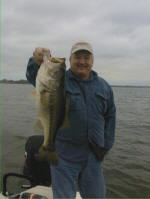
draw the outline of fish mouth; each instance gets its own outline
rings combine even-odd
[[[67,59],[63,58],[50,57],[49,60],[54,63],[61,63],[61,64],[65,63],[65,60]]]
[[[66,66],[65,62],[66,58],[62,58],[52,57],[47,58],[51,61],[50,62],[57,64],[60,64],[60,66],[58,66],[64,70],[66,70]]]

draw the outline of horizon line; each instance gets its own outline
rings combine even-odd
[[[112,87],[118,87],[116,86],[120,87],[118,86],[122,87],[120,86],[125,87],[150,87],[150,85],[144,85],[136,84],[138,85],[133,84],[135,85],[129,84],[123,84],[115,83],[113,84],[114,83],[110,84]],[[31,83],[27,82],[29,81],[25,79],[15,80],[2,79],[1,78],[0,83],[19,83],[19,82],[23,84],[23,82],[29,84]]]

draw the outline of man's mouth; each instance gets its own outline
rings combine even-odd
[[[78,68],[87,68],[87,66],[83,65],[77,65]]]

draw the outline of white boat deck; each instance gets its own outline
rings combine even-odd
[[[38,186],[34,187],[25,191],[20,194],[20,198],[18,199],[22,199],[21,195],[24,193],[28,193],[41,195],[44,196],[49,199],[53,199],[52,187],[51,189],[51,187],[41,186]],[[80,192],[77,192],[76,197],[76,199],[81,199],[81,197],[79,193]],[[8,197],[6,197],[1,194],[0,195],[0,199],[8,199]]]
[[[47,197],[48,199],[52,199],[53,197],[52,188],[50,187],[40,186],[36,186],[36,187],[29,189],[26,191],[25,192],[36,194],[37,194]],[[77,192],[76,197],[76,199],[81,199],[79,192]]]

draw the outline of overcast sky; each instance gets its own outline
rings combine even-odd
[[[26,67],[29,57],[31,57],[35,47],[40,46],[50,48],[53,56],[67,57],[67,65],[69,69],[69,64],[68,60],[72,44],[79,41],[86,41],[91,43],[93,47],[95,59],[93,69],[97,71],[100,75],[111,84],[150,85],[150,0],[73,0],[2,0],[2,78],[17,80],[20,79],[26,79],[25,75]]]

